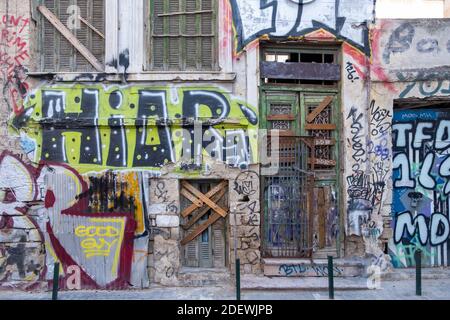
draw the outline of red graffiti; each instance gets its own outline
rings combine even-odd
[[[14,226],[14,222],[13,218],[6,213],[5,212],[1,215],[0,224],[0,230],[7,229],[12,229]]]
[[[46,209],[51,208],[54,206],[56,199],[54,194],[53,191],[49,190],[48,190],[46,194],[44,204],[45,202],[45,207]]]
[[[374,29],[370,30],[371,47],[372,55],[372,71],[378,78],[378,79],[382,81],[387,89],[392,92],[397,93],[397,90],[394,85],[390,82],[388,77],[386,73],[382,67],[380,67],[380,61],[381,56],[379,50],[380,47],[381,31],[384,27],[385,23],[381,21],[382,25],[380,29]]]
[[[42,243],[46,243],[44,235],[47,235],[53,250],[64,271],[64,275],[60,280],[60,289],[67,289],[67,281],[70,277],[69,268],[77,265],[80,269],[81,285],[82,289],[125,289],[130,287],[135,233],[137,223],[132,213],[92,213],[89,209],[89,200],[87,196],[80,196],[89,194],[88,185],[76,170],[65,164],[45,162],[41,162],[37,168],[25,163],[20,156],[4,151],[0,156],[0,174],[6,181],[11,181],[10,194],[15,195],[14,199],[4,199],[3,204],[13,203],[17,210],[15,214],[22,213],[39,231]],[[89,260],[80,259],[80,243],[74,233],[67,233],[61,229],[61,225],[72,225],[74,230],[79,227],[96,229],[96,224],[85,226],[83,225],[92,219],[96,220],[101,229],[102,224],[115,219],[118,223],[123,225],[123,229],[116,229],[116,234],[121,240],[117,244],[117,256],[112,254],[117,261],[117,272],[112,275],[109,280],[99,285],[97,270],[90,269],[83,263]],[[46,175],[58,172],[65,176],[71,177],[73,183],[79,187],[80,195],[74,195],[73,199],[67,199],[67,194],[61,197],[61,191],[56,192],[53,186],[48,182],[43,185],[38,185],[38,181],[46,181]],[[49,219],[45,226],[45,230],[42,230],[33,217],[28,215],[29,207],[29,202],[38,202],[43,201]],[[11,213],[2,213],[0,217],[0,229],[6,232],[14,226],[14,217],[11,217]],[[24,174],[21,182],[17,184],[12,177],[17,169]],[[91,234],[86,242],[95,249],[100,243],[103,247],[103,242],[96,243]],[[46,268],[42,268],[39,277],[40,281],[46,281]],[[52,280],[47,279],[49,285],[52,286]],[[20,192],[28,194],[28,196],[21,196]],[[111,268],[111,266],[105,266],[105,270]],[[30,187],[24,189],[24,185],[28,185]],[[111,241],[108,248],[111,248]]]
[[[30,22],[29,18],[17,17],[10,15],[3,15],[0,20],[0,69],[2,77],[5,80],[3,92],[9,94],[5,98],[15,113],[18,114],[23,110],[22,102],[25,98],[29,89],[29,85],[25,82],[27,69],[24,66],[28,63],[30,56],[28,50],[27,36],[26,32]]]

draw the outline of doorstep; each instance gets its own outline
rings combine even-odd
[[[241,290],[245,290],[249,291],[256,290],[276,290],[321,291],[328,290],[329,287],[327,278],[315,277],[299,277],[295,278],[289,277],[270,277],[250,275],[245,275],[241,277]],[[334,288],[339,291],[348,290],[370,290],[367,279],[363,277],[351,278],[335,278],[334,283]]]
[[[271,277],[281,277],[294,278],[309,277],[328,278],[328,259],[284,259],[271,258],[269,259],[263,259],[263,264],[264,276]],[[334,275],[336,278],[345,277],[361,277],[367,274],[366,269],[367,261],[363,259],[334,259],[333,264]]]

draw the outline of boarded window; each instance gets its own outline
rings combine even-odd
[[[43,5],[49,9],[97,59],[103,65],[104,63],[105,41],[94,29],[104,35],[105,25],[105,15],[104,0],[42,0],[35,1],[36,5]],[[38,20],[39,35],[40,69],[44,72],[91,72],[96,70],[42,14],[38,14]],[[87,22],[86,23],[81,20],[76,21],[77,14]],[[89,23],[93,28],[89,27]]]
[[[153,70],[194,71],[211,71],[216,69],[216,26],[217,0],[150,0],[151,5],[150,9],[151,15],[150,46],[151,44],[150,67]]]
[[[226,255],[226,219],[219,216],[213,218],[217,214],[207,205],[201,202],[200,198],[194,199],[198,196],[191,193],[192,189],[187,189],[183,187],[182,194],[182,214],[183,239],[190,239],[186,244],[182,240],[183,256],[183,265],[187,267],[214,268],[224,268],[227,262]],[[228,201],[227,186],[226,182],[216,183],[218,182],[190,181],[189,185],[205,195],[221,208],[228,212]],[[193,201],[201,204],[197,207],[193,205]],[[194,238],[189,236],[193,234],[198,235]],[[201,232],[196,232],[200,228]]]

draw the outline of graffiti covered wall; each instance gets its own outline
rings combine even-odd
[[[450,184],[448,179],[450,175],[450,160],[448,155],[450,126],[449,113],[445,111],[399,111],[395,113],[394,124],[394,195],[393,212],[396,222],[394,232],[394,264],[399,267],[415,266],[414,257],[415,248],[421,248],[426,258],[425,261],[427,265],[448,265],[450,261],[448,254],[450,230],[449,217],[449,204]]]
[[[28,267],[23,260],[7,255],[17,249],[4,248],[4,262],[0,271],[6,283],[15,276],[17,281],[33,279],[24,270],[34,267],[34,280],[52,280],[54,262],[61,262],[61,288],[69,289],[84,288],[97,289],[140,288],[148,285],[148,243],[156,237],[154,228],[159,218],[152,222],[149,215],[151,179],[159,175],[163,166],[177,163],[177,170],[190,176],[211,160],[239,168],[245,167],[257,160],[257,140],[258,112],[253,108],[231,97],[223,90],[212,87],[154,87],[150,86],[106,87],[99,85],[72,85],[67,86],[43,86],[33,91],[27,98],[22,111],[12,116],[10,123],[11,136],[20,133],[22,145],[27,146],[25,158],[5,152],[2,158],[1,177],[1,190],[6,190],[3,205],[13,211],[2,214],[2,233],[22,243],[29,243],[29,237],[9,233],[20,223],[14,221],[15,214],[22,214],[21,219],[29,224],[39,237],[37,248],[27,249],[37,253]],[[168,213],[178,214],[179,200],[167,205]],[[25,180],[14,183],[17,169],[11,170],[12,166],[19,168]],[[25,189],[28,195],[26,199],[15,197]],[[194,136],[194,130],[198,130],[204,139],[199,141]],[[25,253],[23,248],[20,252],[27,260],[34,256]],[[15,203],[20,203],[21,212],[15,210]],[[28,205],[29,202],[39,202],[38,206]],[[18,271],[7,273],[8,268]],[[179,228],[178,223],[169,226]]]
[[[44,81],[37,86],[32,85],[26,74],[32,56],[29,42],[32,25],[27,6],[8,13],[0,3],[1,138],[0,181],[0,287],[34,288],[51,282],[54,262],[61,263],[61,289],[117,289],[146,287],[152,281],[169,285],[178,284],[176,278],[180,263],[180,193],[180,178],[229,180],[230,213],[237,215],[237,250],[246,273],[259,273],[261,259],[259,179],[258,167],[259,87],[259,39],[342,42],[340,111],[343,148],[340,205],[336,195],[336,211],[343,212],[339,225],[346,229],[342,257],[370,256],[375,264],[386,267],[388,250],[394,267],[413,266],[412,255],[417,248],[424,250],[428,266],[449,264],[448,180],[450,176],[448,158],[450,114],[431,110],[394,112],[394,99],[421,98],[450,95],[448,61],[450,25],[447,21],[379,21],[372,26],[374,1],[321,0],[221,1],[221,13],[225,18],[222,27],[235,42],[233,59],[229,43],[222,43],[221,57],[229,55],[229,71],[237,75],[224,86],[199,80],[195,83],[136,84],[121,85],[71,82],[65,85]],[[239,181],[239,169],[247,173],[243,182]],[[291,274],[305,273],[299,269]]]
[[[356,1],[340,0],[332,1],[310,0],[277,0],[273,1],[251,0],[230,0],[233,12],[233,19],[236,37],[236,48],[238,52],[254,40],[266,36],[272,39],[284,39],[292,37],[300,37],[317,30],[321,29],[325,30],[357,47],[364,52],[369,53],[368,29],[364,22],[373,20],[374,5],[373,0]]]
[[[447,20],[380,20],[373,29],[374,38],[373,49],[375,54],[372,70],[374,81],[371,91],[372,97],[392,114],[392,127],[388,132],[387,149],[392,152],[390,156],[392,167],[388,172],[388,176],[392,176],[387,186],[389,191],[386,204],[390,204],[391,220],[386,226],[389,231],[389,253],[394,267],[411,267],[415,265],[414,252],[421,248],[426,266],[435,266],[448,265],[448,203],[445,191],[447,180],[446,166],[448,134],[447,120],[449,115],[444,111],[435,110],[426,99],[448,99],[449,92],[448,87],[448,31],[450,26]],[[422,105],[413,109],[394,110],[394,103],[417,101]],[[384,80],[374,74],[374,70],[385,74]]]
[[[256,135],[259,121],[258,112],[244,102],[230,98],[224,91],[214,88],[138,87],[110,87],[75,85],[70,87],[56,86],[44,87],[31,94],[25,105],[24,110],[13,119],[12,126],[26,134],[27,139],[25,144],[30,146],[29,152],[33,161],[49,161],[66,163],[83,172],[107,169],[138,169],[157,170],[168,164],[180,161],[202,165],[196,157],[202,157],[204,153],[215,160],[222,161],[237,167],[246,166],[257,161]],[[200,123],[202,141],[194,141],[194,130],[196,121]],[[205,151],[198,153],[198,147]]]

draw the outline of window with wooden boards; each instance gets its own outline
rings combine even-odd
[[[217,23],[216,18],[217,14],[218,0],[150,0],[150,46],[149,69],[157,71],[212,71],[217,70]]]
[[[36,7],[44,6],[71,32],[77,41],[83,45],[91,56],[96,59],[99,65],[104,69],[105,41],[104,37],[105,23],[105,0],[34,0]],[[101,71],[96,68],[86,58],[49,20],[38,8],[38,19],[40,63],[40,71],[45,72],[88,72]],[[72,27],[75,16],[80,16],[75,28]]]

